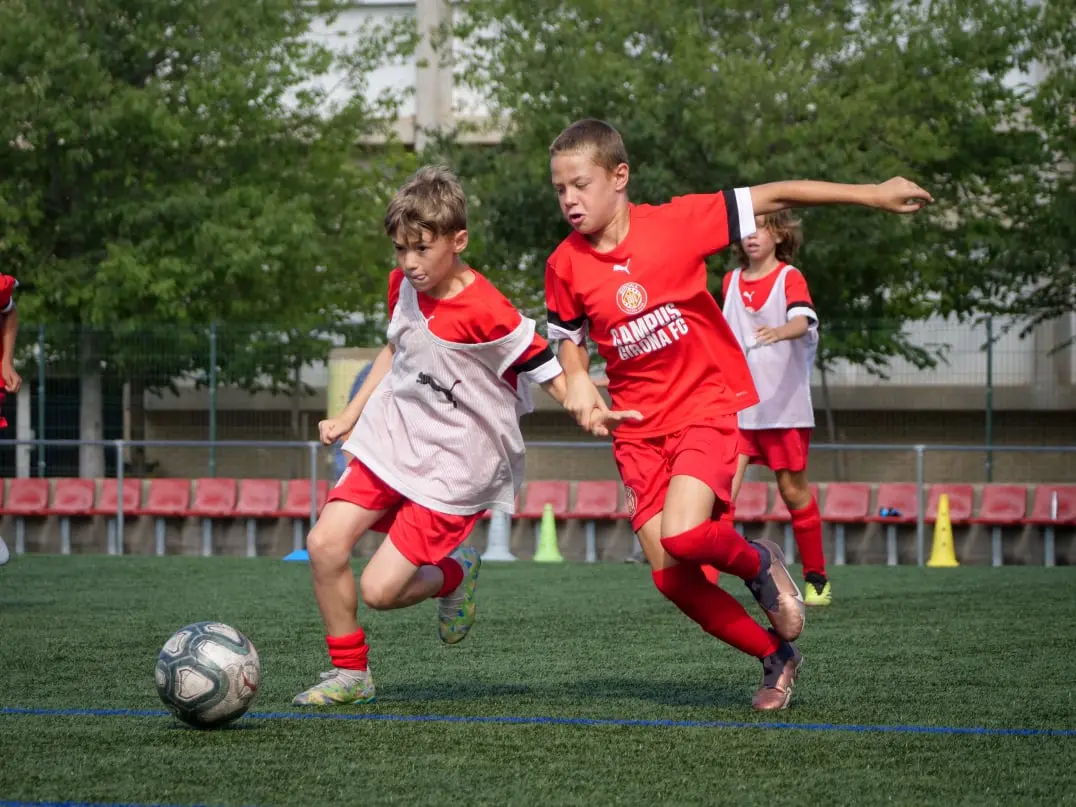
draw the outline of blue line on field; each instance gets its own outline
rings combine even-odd
[[[75,801],[10,801],[0,800],[0,807],[179,807],[175,805],[116,803],[106,803]],[[206,807],[203,805],[194,805],[193,807]]]
[[[478,716],[367,714],[343,712],[261,712],[245,715],[245,720],[317,720],[428,723],[547,725],[601,727],[681,728],[792,730],[823,732],[882,733],[1035,737],[1059,737],[1076,738],[1076,728],[1055,729],[927,726],[923,725],[867,725],[822,723],[710,721],[659,719],[625,719],[535,716]],[[61,709],[6,707],[0,709],[0,716],[79,717],[167,717],[170,713],[160,710],[68,708]],[[0,807],[7,807],[7,803],[0,801]]]

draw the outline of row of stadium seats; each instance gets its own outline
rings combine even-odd
[[[174,479],[124,479],[124,515],[131,516],[225,518],[309,518],[312,492],[309,480],[200,478]],[[951,522],[992,525],[1076,523],[1076,485],[1037,485],[985,484],[976,511],[974,487],[969,484],[930,484],[924,521],[934,523],[941,494],[948,494]],[[118,503],[117,480],[20,478],[11,480],[6,491],[0,484],[0,514],[27,517],[116,515]],[[876,486],[866,483],[828,483],[820,497],[818,484],[810,487],[821,503],[822,520],[832,523],[915,523],[920,505],[915,483],[882,483]],[[610,520],[629,518],[621,486],[616,481],[585,481],[575,483],[575,498],[571,503],[571,483],[564,481],[537,481],[527,484],[514,517],[518,519],[540,519],[546,504],[550,504],[557,519]],[[771,483],[745,482],[737,500],[735,516],[738,522],[788,522],[789,511]],[[318,512],[325,504],[329,483],[320,480],[316,487]],[[1056,498],[1056,517],[1050,512]],[[1027,499],[1032,491],[1030,511]]]

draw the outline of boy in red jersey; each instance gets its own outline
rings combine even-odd
[[[548,260],[546,274],[549,337],[560,341],[559,356],[567,377],[566,407],[584,427],[607,409],[587,373],[586,338],[591,337],[605,361],[613,407],[641,411],[641,421],[620,424],[612,448],[633,514],[632,524],[649,559],[656,588],[710,634],[761,660],[764,677],[752,705],[763,710],[786,708],[802,657],[793,642],[804,626],[804,603],[777,546],[768,541],[748,542],[718,516],[728,508],[740,450],[736,413],[759,402],[744,355],[708,289],[704,259],[755,231],[755,217],[790,207],[837,203],[858,204],[896,212],[912,212],[932,199],[926,191],[899,177],[877,186],[795,181],[676,198],[666,205],[631,205],[628,200],[629,160],[620,134],[604,121],[586,119],[569,126],[550,146],[551,172],[561,209],[573,230]],[[699,565],[707,563],[744,580],[772,623],[768,632],[730,595],[707,581]]]
[[[425,167],[398,191],[388,208],[384,227],[394,244],[398,265],[390,274],[388,343],[373,363],[366,380],[342,414],[318,423],[321,440],[328,445],[349,434],[343,449],[354,458],[328,496],[328,503],[307,540],[315,594],[326,630],[326,642],[333,669],[292,701],[297,705],[363,704],[375,700],[366,636],[356,619],[358,593],[368,607],[381,610],[402,608],[437,598],[440,640],[453,645],[466,637],[475,620],[475,590],[481,562],[475,548],[462,545],[486,509],[512,510],[524,472],[524,448],[518,417],[531,408],[528,382],[539,384],[559,402],[567,392],[561,366],[531,319],[526,318],[488,281],[459,258],[468,243],[466,198],[456,178],[444,168]],[[362,572],[357,591],[349,560],[356,542],[366,530],[389,533]],[[590,421],[592,433],[606,433],[622,417],[638,417],[637,413],[613,414]]]
[[[831,587],[826,575],[820,512],[809,486],[806,469],[814,415],[810,384],[818,340],[818,319],[802,272],[790,265],[803,239],[798,223],[786,209],[756,218],[756,231],[733,246],[741,267],[723,277],[723,313],[745,354],[761,403],[737,413],[742,443],[739,464],[731,493],[735,502],[748,463],[766,464],[775,474],[779,491],[789,510],[793,532],[802,562],[806,588],[805,605],[825,606],[831,603]]]
[[[7,393],[17,393],[21,386],[21,378],[13,365],[18,325],[18,315],[13,296],[14,290],[18,287],[18,283],[14,277],[0,274],[0,340],[0,378],[4,387],[0,390],[0,406],[4,403]],[[0,566],[6,564],[10,556],[8,549],[2,538],[0,538]],[[0,412],[0,429],[6,428],[9,424]]]

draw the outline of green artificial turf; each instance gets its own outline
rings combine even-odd
[[[479,622],[465,643],[447,648],[437,640],[434,603],[390,613],[361,612],[378,689],[378,703],[341,712],[381,715],[389,720],[299,720],[255,715],[298,712],[289,701],[328,665],[306,566],[266,558],[17,557],[0,572],[0,708],[161,710],[151,674],[158,649],[183,624],[212,619],[236,626],[254,642],[262,658],[263,683],[249,716],[230,729],[198,733],[166,717],[0,713],[0,805],[28,802],[151,804],[649,805],[654,804],[1076,804],[1076,708],[1071,669],[1076,650],[1076,568],[834,568],[835,605],[811,611],[800,645],[806,660],[791,710],[763,716],[749,710],[760,665],[705,635],[654,590],[646,566],[486,564],[478,586]],[[746,726],[445,721],[401,721],[405,716],[563,718],[751,724]],[[825,726],[1064,729],[1069,735],[1037,736],[840,730]],[[723,585],[748,603],[740,581],[724,580]],[[810,729],[774,728],[774,723],[810,724]]]

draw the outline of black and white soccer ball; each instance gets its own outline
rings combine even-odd
[[[254,699],[260,684],[260,661],[255,647],[241,632],[227,625],[216,622],[201,622],[184,627],[171,636],[159,653],[155,669],[155,680],[159,695],[171,713],[183,723],[198,729],[218,728],[237,719],[245,713]]]

